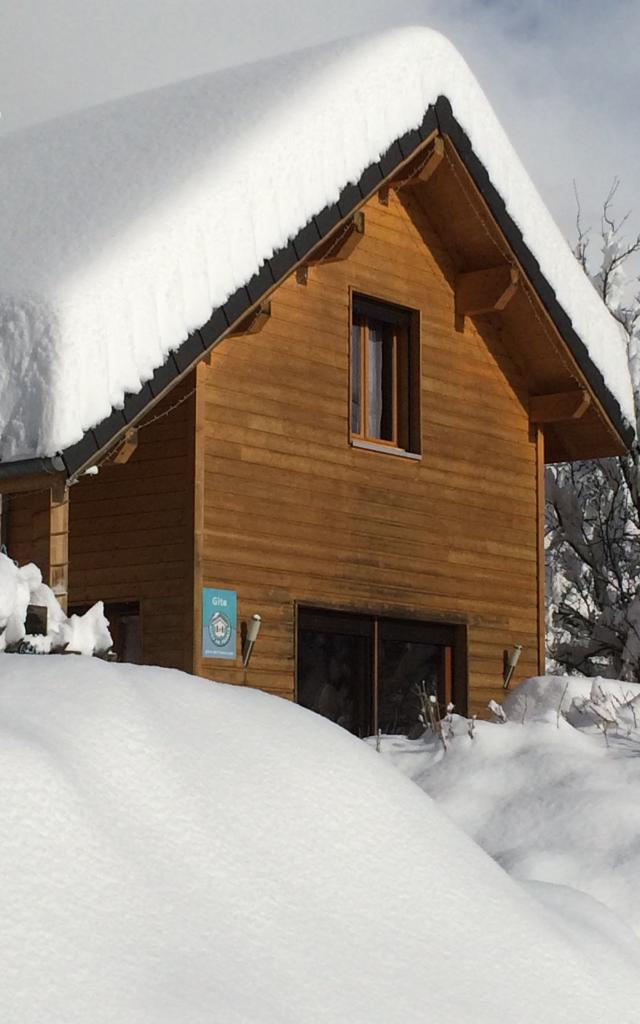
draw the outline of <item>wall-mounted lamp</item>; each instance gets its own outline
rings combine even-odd
[[[505,651],[503,678],[503,688],[508,689],[511,680],[523,649],[523,645],[515,644],[510,653]]]
[[[251,656],[254,645],[258,637],[261,625],[261,616],[258,614],[254,614],[248,624],[243,647],[243,667],[247,669]]]

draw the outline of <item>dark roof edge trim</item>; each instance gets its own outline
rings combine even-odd
[[[317,213],[285,247],[277,251],[244,286],[239,289],[175,350],[136,394],[126,394],[122,410],[114,410],[106,419],[85,433],[81,440],[51,459],[37,458],[10,463],[0,463],[0,478],[65,471],[71,479],[95,462],[99,454],[109,448],[120,434],[187,373],[229,333],[231,327],[239,322],[253,306],[285,279],[336,226],[379,189],[384,180],[395,173],[435,131],[449,137],[475,184],[554,323],[621,439],[630,447],[636,432],[623,416],[620,408],[562,307],[492,183],[484,166],[474,152],[470,140],[456,119],[448,98],[441,96],[427,110],[420,126],[397,139],[383,156],[364,171],[357,183],[345,185],[336,203]]]

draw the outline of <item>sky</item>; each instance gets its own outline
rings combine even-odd
[[[567,238],[575,238],[575,203],[572,182],[576,180],[586,225],[597,229],[602,201],[616,175],[621,179],[616,208],[620,215],[631,211],[629,226],[640,232],[640,130],[639,0],[439,0],[259,0],[27,0],[0,0],[0,134],[78,108],[222,67],[359,32],[370,32],[398,24],[426,24],[443,32],[457,45],[482,85],[529,172]]]

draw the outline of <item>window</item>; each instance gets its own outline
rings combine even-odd
[[[350,427],[352,443],[414,453],[420,453],[419,398],[419,326],[417,312],[355,295],[352,306],[351,353],[351,396]]]
[[[330,719],[356,735],[363,737],[376,734],[379,728],[384,734],[420,735],[423,729],[418,718],[420,707],[417,689],[424,682],[427,688],[438,700],[442,709],[452,700],[461,714],[466,713],[466,627],[305,608],[300,608],[298,616],[297,700],[300,704]]]
[[[104,613],[109,623],[109,627],[113,642],[113,650],[116,654],[119,662],[142,664],[142,640],[139,602],[104,602]],[[93,605],[89,604],[73,605],[68,610],[69,617],[73,614],[83,615]]]

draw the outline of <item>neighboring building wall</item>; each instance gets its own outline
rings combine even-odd
[[[35,563],[41,571],[44,581],[50,585],[62,606],[66,609],[68,589],[68,494],[65,488],[43,486],[39,477],[33,484],[35,490],[14,494],[2,495],[3,519],[1,537],[11,558],[21,565],[30,562]]]
[[[366,236],[349,259],[311,269],[307,287],[290,278],[272,298],[272,317],[260,334],[230,338],[214,351],[210,366],[200,367],[198,448],[202,451],[201,475],[195,490],[203,499],[195,518],[201,545],[202,571],[198,584],[237,590],[241,621],[259,611],[265,623],[247,674],[237,662],[195,660],[196,671],[217,680],[254,685],[291,698],[295,691],[295,602],[424,617],[441,616],[468,623],[471,710],[481,710],[491,696],[500,699],[504,649],[518,642],[525,646],[516,678],[538,671],[538,602],[536,446],[530,439],[525,392],[498,328],[456,324],[453,288],[454,270],[420,207],[392,194],[387,208],[375,199],[366,208]],[[422,458],[421,462],[351,448],[349,444],[349,288],[422,312]],[[102,583],[92,573],[92,583],[99,592]]]
[[[103,464],[97,476],[83,476],[70,491],[70,608],[103,599],[104,603],[140,602],[143,660],[147,663],[190,670],[192,646],[193,538],[193,420],[194,396],[190,397],[165,417],[139,431],[139,446],[126,465]],[[193,389],[193,376],[148,415],[147,421],[167,410]]]
[[[48,513],[50,501],[49,491],[43,489],[34,493],[16,494],[8,494],[3,496],[4,513],[6,518],[5,532],[8,555],[21,565],[31,561],[43,569],[46,578],[46,565],[49,541],[49,522]]]

